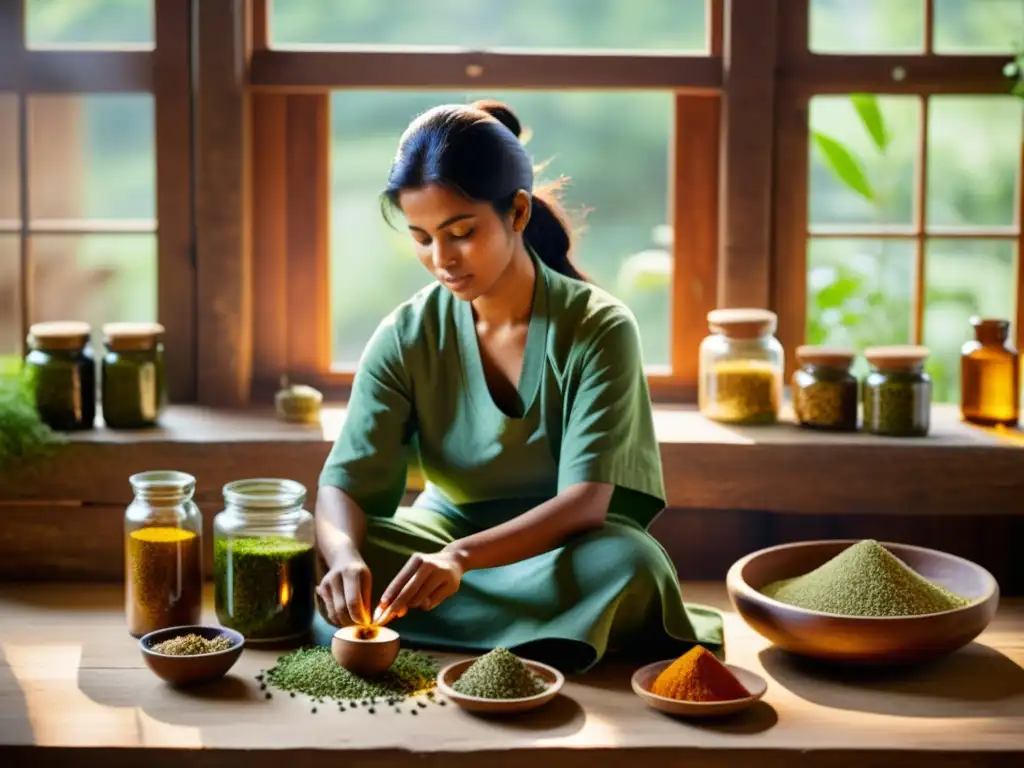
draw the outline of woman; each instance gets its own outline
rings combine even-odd
[[[317,588],[330,624],[317,617],[316,642],[328,644],[337,625],[392,620],[406,643],[482,652],[498,646],[575,671],[587,670],[610,650],[641,650],[646,656],[681,651],[695,642],[721,645],[721,616],[711,609],[684,605],[672,562],[645,529],[665,505],[661,465],[635,319],[623,304],[587,282],[570,260],[570,230],[552,195],[533,190],[533,167],[519,137],[520,123],[505,105],[486,101],[472,106],[439,106],[414,120],[402,137],[384,196],[386,205],[404,215],[420,263],[438,280],[386,317],[367,346],[353,384],[347,419],[322,471],[316,512],[318,545],[329,570]],[[417,460],[429,483],[411,508],[400,508],[409,459]]]

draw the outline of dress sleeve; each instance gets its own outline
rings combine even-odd
[[[594,334],[583,357],[577,386],[569,401],[560,450],[558,492],[580,482],[603,482],[616,486],[609,512],[623,515],[645,528],[665,508],[665,495],[659,446],[656,439],[649,391],[643,366],[639,332],[635,320],[626,312],[617,312]]]
[[[400,341],[393,319],[387,319],[378,327],[364,351],[355,375],[344,424],[320,474],[319,485],[338,487],[354,499],[366,515],[390,517],[399,505],[405,491],[410,445],[414,431],[411,381],[404,363]]]

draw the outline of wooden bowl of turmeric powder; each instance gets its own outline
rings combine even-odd
[[[793,653],[826,661],[871,664],[907,664],[933,660],[967,645],[987,627],[996,613],[999,596],[998,583],[986,569],[965,559],[939,551],[909,545],[868,540],[823,540],[784,544],[755,552],[734,563],[727,576],[727,588],[734,608],[749,626],[780,648]]]

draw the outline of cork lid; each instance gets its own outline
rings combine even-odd
[[[85,322],[75,321],[38,322],[30,326],[28,342],[31,347],[43,350],[78,350],[83,348],[88,340],[91,332],[91,326]]]
[[[164,327],[158,323],[120,322],[103,324],[104,343],[111,349],[117,351],[132,351],[152,349],[156,344],[158,339],[164,332]]]
[[[907,345],[897,345],[869,348],[865,349],[864,356],[871,365],[881,370],[898,371],[906,371],[919,367],[929,357],[929,351],[925,346]]]
[[[850,367],[855,357],[855,351],[846,348],[815,345],[804,345],[797,348],[795,353],[796,358],[800,363],[845,369]]]
[[[777,326],[777,315],[769,310],[754,308],[724,308],[714,310],[708,313],[707,317],[709,326],[712,332],[720,333],[731,338],[753,338],[773,333]]]

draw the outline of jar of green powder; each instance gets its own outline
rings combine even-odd
[[[855,354],[850,350],[820,346],[805,345],[796,349],[796,358],[800,366],[792,376],[792,399],[794,412],[798,424],[804,428],[837,431],[856,431],[858,426],[859,387],[857,378],[850,371]]]
[[[932,382],[924,367],[929,354],[925,347],[907,345],[869,348],[863,352],[871,368],[863,383],[863,427],[865,431],[880,435],[899,437],[918,437],[927,435],[930,428]]]
[[[115,429],[131,429],[156,426],[167,402],[164,362],[164,349],[161,340],[164,328],[158,323],[108,323],[103,326],[105,352],[102,362],[101,372],[103,417],[107,427]]]
[[[241,633],[251,643],[288,641],[303,638],[310,630],[315,608],[314,596],[316,567],[314,522],[311,514],[303,508],[306,497],[306,488],[295,481],[283,479],[248,479],[228,483],[223,490],[225,509],[214,519],[214,580],[216,613],[220,623]]]
[[[96,365],[90,341],[91,326],[84,322],[45,322],[31,325],[28,338],[29,351],[24,362],[25,371],[38,413],[42,421],[55,430],[62,431],[93,429],[96,409]]]

